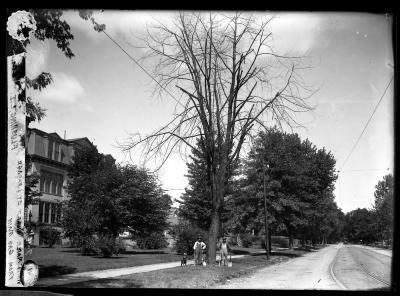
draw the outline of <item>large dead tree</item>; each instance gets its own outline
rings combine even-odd
[[[209,13],[179,13],[173,25],[159,24],[150,31],[144,40],[147,51],[145,58],[157,61],[152,71],[158,88],[161,92],[175,89],[179,96],[174,115],[171,121],[151,134],[142,137],[138,134],[132,135],[123,146],[127,152],[140,146],[146,160],[161,157],[158,162],[161,166],[172,152],[185,146],[197,150],[197,140],[206,157],[209,182],[212,205],[212,219],[209,231],[208,259],[215,262],[216,242],[220,225],[220,213],[224,206],[224,195],[230,168],[238,159],[245,140],[260,128],[266,127],[269,121],[279,125],[286,123],[291,127],[298,123],[295,117],[296,113],[311,110],[305,99],[313,94],[305,85],[299,73],[304,69],[301,58],[278,55],[271,47],[271,34],[268,30],[268,25],[272,18],[258,20],[252,15]]]

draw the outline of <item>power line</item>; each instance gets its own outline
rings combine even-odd
[[[365,131],[373,116],[382,100],[383,99],[386,92],[390,85],[393,80],[393,75],[392,77],[384,91],[380,99],[374,109],[365,126],[357,140],[343,164],[341,168],[342,169],[345,165],[352,154],[358,143]]]
[[[154,81],[164,90],[179,104],[183,107],[186,107],[177,99],[163,86],[142,66],[125,50],[124,49],[122,46],[109,35],[103,30],[102,32],[118,47],[137,65],[138,66]]]

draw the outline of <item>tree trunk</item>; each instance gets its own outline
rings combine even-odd
[[[209,229],[208,238],[208,247],[207,245],[208,251],[208,263],[211,264],[215,262],[216,256],[216,248],[218,233],[220,221],[219,213],[215,212],[212,215],[211,220],[211,224]]]
[[[217,240],[220,229],[220,214],[223,207],[224,200],[225,178],[225,168],[222,166],[226,164],[222,163],[220,168],[210,167],[210,173],[211,187],[212,207],[211,222],[208,234],[208,252],[207,250],[208,260],[209,264],[214,263],[216,259],[216,248]]]
[[[272,245],[271,232],[268,232],[268,244],[269,246],[268,249],[270,255],[272,251]]]

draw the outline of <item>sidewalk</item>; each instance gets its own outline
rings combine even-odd
[[[39,279],[35,286],[41,287],[46,286],[64,285],[66,284],[84,281],[116,277],[137,273],[151,272],[152,271],[171,268],[178,267],[180,266],[180,261],[178,262],[174,262],[154,264],[114,269],[101,270],[78,273],[62,275],[62,276]],[[251,255],[250,253],[245,255],[234,255],[230,258],[239,258]],[[190,260],[186,263],[189,265],[194,265],[194,260]]]

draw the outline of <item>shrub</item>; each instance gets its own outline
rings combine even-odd
[[[165,235],[161,232],[154,232],[144,237],[141,237],[136,240],[137,246],[141,249],[159,249],[167,247],[168,245]]]
[[[95,248],[97,255],[102,257],[107,258],[111,257],[112,255],[116,255],[122,252],[123,252],[124,248],[123,244],[119,239],[114,236],[110,234],[100,234],[95,242]]]
[[[252,246],[253,242],[253,236],[251,234],[247,233],[242,233],[241,235],[240,233],[240,238],[242,242],[242,246],[245,248],[248,248]]]
[[[238,236],[234,235],[230,237],[230,241],[229,241],[232,247],[233,246],[237,246],[237,237]]]
[[[60,241],[61,237],[61,232],[54,228],[50,227],[47,227],[40,230],[40,236],[45,244],[47,244],[50,248]]]
[[[88,236],[86,237],[80,238],[79,237],[77,245],[78,244],[80,248],[81,254],[85,256],[97,254],[96,245],[96,241],[94,237],[92,236]]]
[[[177,253],[181,254],[186,253],[189,255],[193,255],[194,251],[193,248],[194,244],[197,239],[198,235],[202,236],[204,242],[208,245],[208,236],[206,231],[202,230],[195,226],[191,225],[188,223],[180,223],[173,228],[172,233],[175,240],[175,244],[174,247]]]

